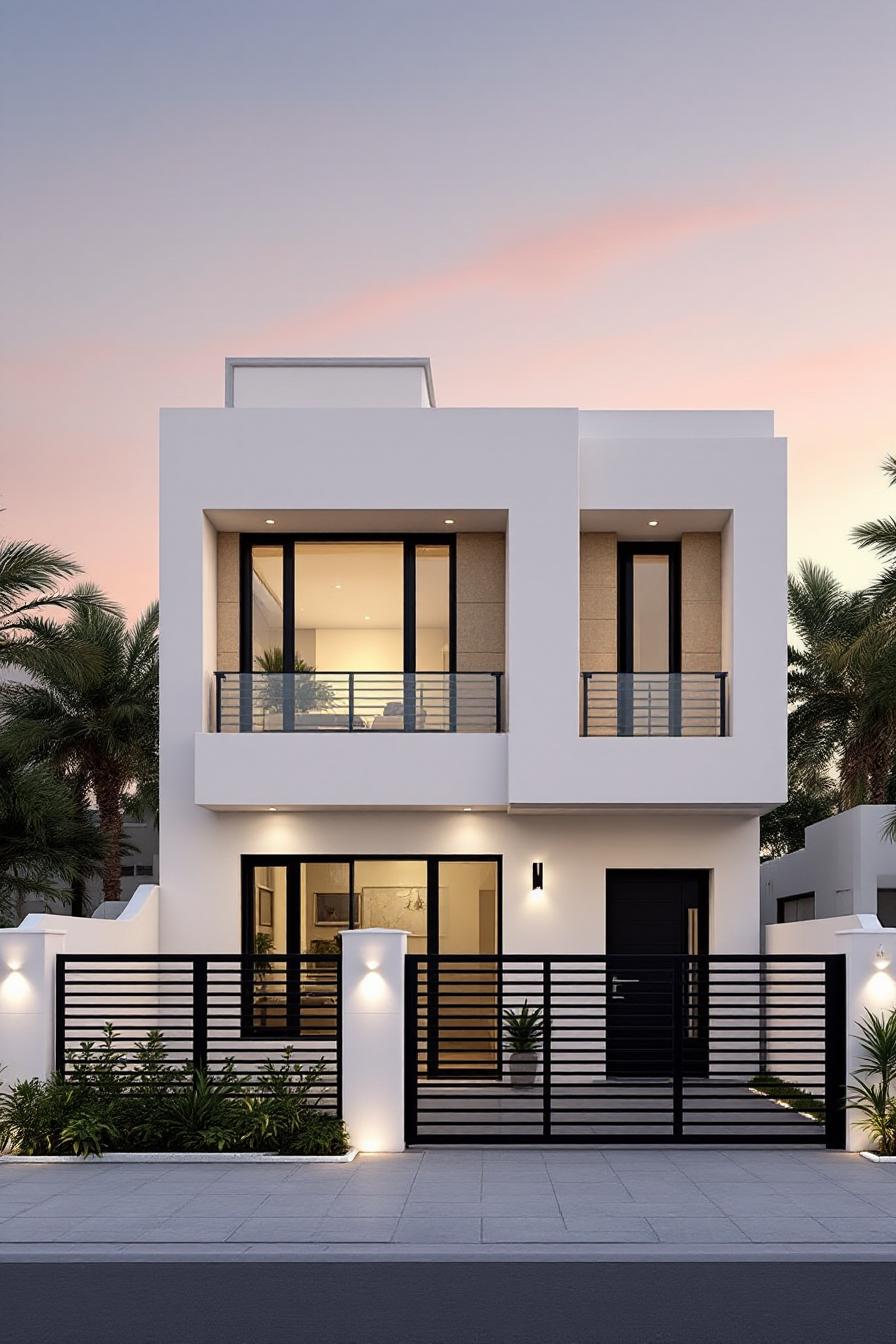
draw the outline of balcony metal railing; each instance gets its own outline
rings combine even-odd
[[[650,673],[584,672],[582,676],[582,731],[584,736],[708,736],[719,737],[727,735],[727,672]]]
[[[503,731],[503,674],[496,672],[336,672],[317,671],[293,673],[215,673],[215,724],[217,732],[431,732],[498,733]]]

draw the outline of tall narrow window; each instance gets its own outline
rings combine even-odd
[[[415,638],[416,668],[417,672],[444,672],[450,669],[450,551],[448,545],[417,545],[415,549],[415,577],[416,583]]]
[[[670,643],[669,556],[660,554],[635,554],[633,558],[632,593],[632,672],[670,672]]]
[[[252,661],[251,671],[283,672],[284,616],[283,551],[281,545],[256,545],[251,548],[251,639]]]

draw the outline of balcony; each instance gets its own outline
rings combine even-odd
[[[263,672],[215,673],[215,728],[218,733],[500,733],[503,728],[503,674],[496,672],[313,672],[287,673]]]
[[[586,737],[725,737],[727,733],[727,672],[710,672],[652,673],[582,672],[582,735]]]

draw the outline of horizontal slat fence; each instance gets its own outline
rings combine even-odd
[[[410,956],[406,984],[406,1125],[409,1143],[749,1143],[845,1145],[845,990],[843,957],[655,956],[438,956]],[[508,1019],[524,1010],[538,1016],[537,1058],[513,1057],[508,1040]]]
[[[58,955],[56,967],[56,1068],[64,1074],[70,1066],[68,1056],[87,1043],[99,1044],[109,1023],[116,1034],[115,1048],[125,1057],[125,1067],[136,1068],[138,1052],[152,1030],[161,1032],[170,1062],[219,1074],[231,1060],[236,1078],[249,1089],[266,1062],[281,1063],[285,1048],[290,1046],[292,1062],[311,1068],[322,1064],[310,1097],[325,1109],[341,1113],[341,959],[336,955],[81,955]]]

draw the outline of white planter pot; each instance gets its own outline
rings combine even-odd
[[[512,1052],[509,1059],[509,1068],[512,1088],[530,1088],[535,1086],[538,1064],[538,1052]]]

